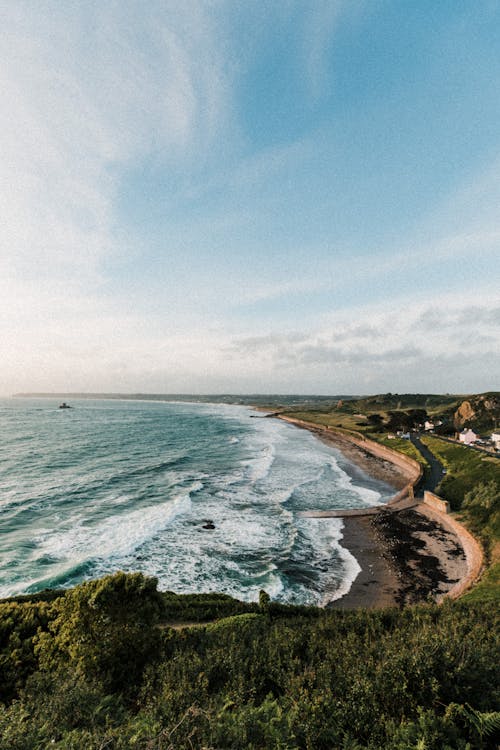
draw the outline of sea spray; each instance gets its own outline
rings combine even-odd
[[[0,401],[3,461],[0,470],[0,501],[2,508],[0,595],[39,590],[48,585],[67,586],[120,569],[158,576],[161,588],[180,592],[221,591],[246,600],[256,600],[262,588],[278,601],[322,605],[346,592],[360,568],[350,553],[341,546],[342,522],[338,519],[303,519],[299,511],[340,507],[363,507],[385,501],[391,493],[390,487],[357,473],[355,481],[339,464],[337,452],[310,434],[276,419],[250,419],[252,412],[247,407],[213,404],[96,400],[74,400],[71,410],[60,412],[53,400],[16,399]]]

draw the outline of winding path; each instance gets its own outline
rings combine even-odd
[[[443,477],[444,469],[443,465],[429,449],[421,442],[419,433],[411,433],[410,440],[426,461],[429,466],[430,470],[425,472],[419,488],[419,496],[423,496],[423,492],[426,490],[434,492],[437,486]]]

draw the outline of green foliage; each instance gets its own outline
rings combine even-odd
[[[374,436],[370,435],[370,438],[377,442],[401,453],[415,460],[422,465],[424,469],[428,466],[427,462],[410,440],[396,437],[392,438],[388,438],[387,436]]]
[[[475,489],[478,485],[494,483],[498,491],[500,487],[500,463],[497,459],[488,457],[467,447],[457,444],[450,443],[431,436],[422,436],[422,441],[443,464],[446,468],[447,472],[437,489],[439,495],[449,501],[453,510],[460,510],[466,495]]]
[[[218,593],[190,594],[179,595],[172,592],[162,592],[162,613],[161,618],[164,623],[191,622],[204,622],[247,612],[255,612],[259,609],[257,604],[241,602],[228,595]]]
[[[497,605],[458,602],[370,612],[349,612],[287,607],[266,601],[267,611],[235,614],[205,626],[185,629],[159,628],[154,625],[161,613],[154,580],[120,574],[77,587],[51,604],[30,602],[0,605],[0,627],[10,636],[2,642],[4,658],[11,659],[21,643],[17,700],[7,695],[0,709],[0,750],[30,750],[52,747],[76,750],[141,748],[145,750],[189,750],[207,748],[306,750],[406,750],[410,748],[492,750],[496,747],[500,701],[499,676],[499,618]],[[38,632],[38,651],[31,645]],[[175,594],[167,594],[172,605]]]
[[[247,623],[253,623],[253,621],[262,619],[262,615],[255,613],[246,613],[239,615],[233,615],[229,617],[223,618],[212,623],[205,624],[205,626],[209,632],[228,630],[232,633],[241,632],[244,630]]]
[[[69,665],[74,673],[86,680],[95,680],[112,691],[127,691],[130,684],[137,682],[146,663],[154,657],[159,643],[159,633],[155,626],[159,619],[162,605],[160,594],[156,591],[157,579],[143,577],[140,573],[126,575],[121,573],[84,583],[70,591],[53,605],[56,615],[49,626],[49,630],[38,635],[35,650],[41,669],[48,671],[56,671],[62,666]]]
[[[270,601],[270,596],[263,590],[262,589],[259,593],[259,608],[261,612],[268,612],[271,599]]]
[[[18,690],[24,683],[28,675],[37,668],[38,662],[34,652],[34,642],[36,634],[47,630],[52,614],[50,606],[45,603],[35,603],[27,605],[9,601],[0,603],[0,701],[7,702],[17,695]]]
[[[481,712],[474,709],[468,704],[463,705],[449,704],[446,716],[461,719],[471,734],[475,736],[480,743],[486,738],[489,737],[500,739],[500,712]]]
[[[377,413],[372,413],[367,416],[367,420],[369,424],[373,427],[379,427],[381,426],[383,422],[383,418],[381,414]]]
[[[465,495],[462,505],[462,508],[478,528],[489,526],[496,529],[500,523],[500,485],[493,480],[487,483],[483,482],[479,483]]]
[[[34,593],[18,595],[10,597],[3,600],[4,603],[10,602],[14,603],[15,602],[19,603],[28,602],[34,603],[35,602],[51,602],[63,596],[66,594],[66,590],[58,589],[44,589]]]
[[[483,574],[479,582],[461,598],[463,601],[478,602],[496,602],[498,604],[500,597],[500,562],[496,562],[491,565]]]
[[[391,410],[387,412],[388,418],[386,425],[388,430],[395,431],[402,430],[407,431],[414,425],[408,414],[402,411],[396,410]]]

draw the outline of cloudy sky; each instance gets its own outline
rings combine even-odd
[[[389,391],[469,392],[500,388],[500,2],[496,0],[158,0],[0,0],[0,356],[0,394],[27,391],[366,393]]]

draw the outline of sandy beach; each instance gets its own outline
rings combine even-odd
[[[375,516],[348,518],[344,520],[344,544],[357,559],[362,569],[346,595],[332,605],[337,608],[343,608],[399,606],[426,601],[430,598],[438,600],[455,586],[467,573],[466,557],[457,534],[417,511],[409,509],[397,513],[383,510]]]
[[[344,518],[343,539],[342,543],[357,559],[361,570],[348,593],[329,606],[339,609],[379,608],[417,603],[431,599],[439,600],[468,574],[467,561],[459,535],[455,529],[441,524],[436,513],[420,512],[418,508],[395,512],[385,508],[375,515]],[[349,471],[349,464],[359,468],[368,475],[384,481],[399,490],[408,483],[410,476],[403,468],[370,453],[338,433],[321,428],[310,427],[305,425],[296,425],[307,429],[340,452],[346,461],[344,468]]]
[[[352,472],[352,467],[358,467],[369,476],[382,481],[394,487],[396,491],[401,489],[413,479],[413,474],[403,466],[399,466],[392,462],[374,454],[353,442],[341,433],[318,425],[318,426],[298,420],[291,419],[277,415],[281,419],[301,429],[305,429],[314,434],[321,441],[334,448],[338,452],[342,465],[348,472]]]

